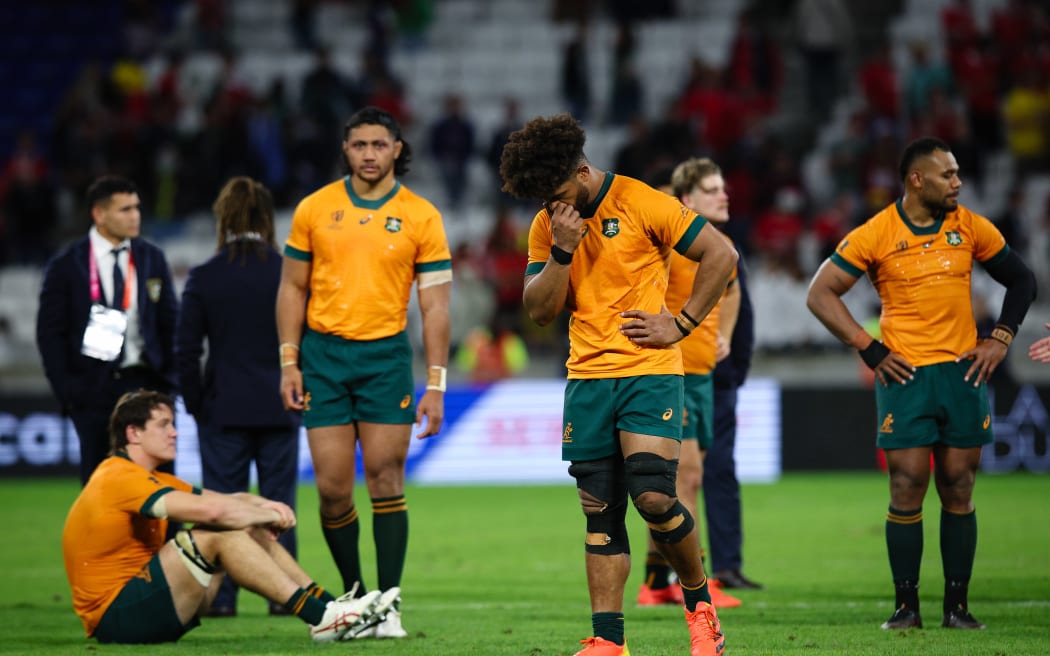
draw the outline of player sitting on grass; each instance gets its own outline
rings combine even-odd
[[[355,600],[353,591],[337,599],[315,583],[276,540],[278,534],[296,525],[295,513],[285,504],[245,493],[227,495],[197,488],[156,468],[175,459],[176,441],[172,398],[157,392],[141,390],[121,396],[110,418],[111,455],[96,469],[70,510],[63,530],[63,553],[75,609],[88,634],[101,642],[150,643],[174,641],[196,626],[216,595],[224,573],[241,585],[283,606],[309,624],[312,639],[321,642],[346,639],[372,626],[387,612],[397,595],[373,592]],[[168,520],[195,524],[164,543]]]

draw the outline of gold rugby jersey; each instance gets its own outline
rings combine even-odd
[[[348,177],[324,186],[301,201],[294,212],[291,231],[284,255],[311,263],[310,294],[307,311],[307,323],[312,330],[353,340],[373,340],[388,337],[404,330],[407,322],[407,309],[413,281],[421,274],[451,270],[451,256],[441,215],[433,205],[398,182],[385,197],[375,200],[365,200],[354,194]]]
[[[989,220],[960,205],[953,211],[942,214],[928,227],[917,227],[907,218],[900,199],[848,233],[829,259],[851,275],[858,277],[866,272],[881,300],[882,306],[880,321],[882,339],[886,346],[917,366],[953,361],[962,353],[976,347],[977,337],[971,297],[971,278],[974,261],[989,263],[1005,257],[1008,252],[1004,237]]]
[[[569,328],[570,351],[567,363],[568,379],[627,377],[650,374],[683,374],[681,354],[677,346],[658,348],[636,346],[618,330],[626,320],[619,313],[633,309],[658,314],[664,306],[667,287],[667,256],[671,248],[686,251],[706,222],[676,199],[637,180],[608,172],[599,193],[582,213],[586,231],[573,257],[566,308],[572,312]],[[527,275],[539,273],[549,259],[552,241],[551,217],[545,209],[534,216],[530,230]]]

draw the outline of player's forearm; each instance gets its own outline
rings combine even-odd
[[[276,305],[276,325],[280,343],[299,345],[301,341],[306,314],[306,303],[307,295],[306,290],[294,285],[281,282],[278,291]]]
[[[550,259],[540,273],[529,277],[526,281],[523,294],[523,303],[530,317],[537,325],[545,326],[551,323],[558,315],[564,307],[569,285],[569,266],[559,264]]]
[[[737,283],[731,283],[721,301],[719,312],[719,333],[727,342],[731,342],[738,318],[741,300],[740,285]]]
[[[721,298],[725,291],[737,259],[736,251],[726,246],[724,247],[707,249],[703,254],[698,266],[690,296],[683,305],[682,311],[698,323],[702,321]]]
[[[422,323],[422,334],[425,362],[428,367],[438,366],[447,368],[451,332],[449,308],[451,284],[443,284],[428,288],[420,293],[420,304]]]
[[[860,349],[864,348],[866,344],[857,342],[858,335],[863,338],[864,329],[854,318],[848,308],[838,295],[830,289],[811,287],[807,299],[807,307],[816,317],[834,336],[847,345]]]
[[[206,489],[201,495],[170,493],[165,499],[167,516],[171,519],[182,522],[199,524],[215,528],[231,530],[247,528],[253,526],[267,526],[281,522],[281,515],[277,510],[265,507],[241,498],[237,495],[217,493]]]

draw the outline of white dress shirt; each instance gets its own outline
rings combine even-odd
[[[99,275],[99,280],[104,297],[98,301],[104,304],[106,300],[112,299],[113,289],[113,251],[119,248],[124,248],[118,255],[119,266],[124,276],[126,289],[129,299],[129,306],[125,309],[127,316],[127,329],[122,359],[119,364],[121,368],[142,364],[143,341],[140,326],[138,308],[138,269],[134,278],[129,278],[128,273],[130,254],[130,240],[126,239],[115,246],[100,235],[96,227],[92,227],[89,232],[89,239]],[[121,299],[117,299],[115,306],[120,307]]]

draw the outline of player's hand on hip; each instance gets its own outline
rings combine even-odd
[[[548,206],[547,210],[551,217],[553,244],[570,253],[574,252],[583,237],[584,229],[584,222],[579,213],[572,205],[559,201],[555,201]]]
[[[963,379],[968,382],[972,381],[975,388],[983,382],[988,381],[998,366],[1006,356],[1008,347],[998,340],[989,338],[979,340],[975,348],[960,355],[955,361],[971,360],[973,361]]]
[[[301,370],[296,365],[289,365],[281,368],[281,375],[280,392],[285,410],[304,410],[303,395],[303,382]]]
[[[620,325],[620,332],[636,345],[660,347],[676,343],[685,337],[676,324],[675,317],[665,308],[658,314],[653,314],[638,310],[630,310],[622,312],[620,316],[628,320]]]
[[[915,369],[906,359],[894,352],[890,352],[873,370],[876,377],[883,386],[888,386],[894,382],[904,384],[913,379]]]

